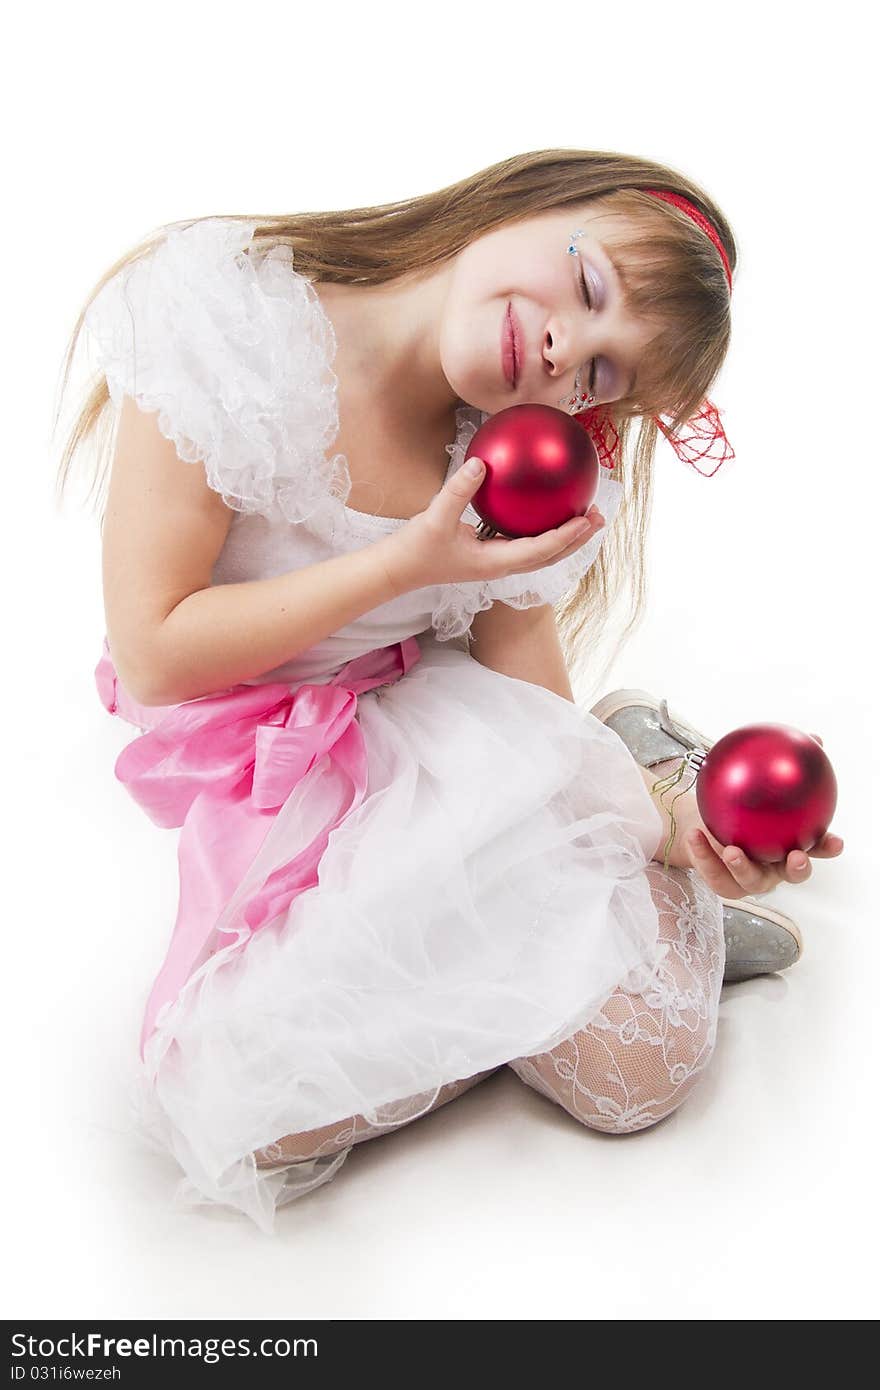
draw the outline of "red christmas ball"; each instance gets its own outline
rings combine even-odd
[[[758,863],[780,863],[793,850],[809,851],[823,838],[829,826],[837,804],[837,783],[833,768],[821,745],[809,735],[783,724],[766,723],[744,726],[722,737],[702,758],[696,781],[697,808],[708,830],[723,846],[736,845]]]
[[[559,409],[535,403],[527,403],[505,408],[484,422],[474,435],[466,455],[480,458],[485,462],[485,479],[471,501],[475,510],[487,527],[510,538],[533,537],[559,526],[576,515],[585,514],[598,490],[599,464],[596,448],[583,426]]]

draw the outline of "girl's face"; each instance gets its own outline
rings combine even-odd
[[[578,381],[579,393],[594,395],[596,404],[613,402],[631,393],[641,358],[657,327],[631,316],[624,308],[620,277],[601,239],[602,230],[614,230],[615,216],[589,207],[555,209],[489,232],[459,252],[452,265],[442,309],[439,340],[441,367],[449,384],[461,399],[490,413],[528,401],[565,409]],[[516,326],[516,383],[513,387],[505,376],[502,341],[509,310]],[[571,243],[577,254],[567,254]]]

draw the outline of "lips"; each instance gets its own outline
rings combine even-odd
[[[510,303],[503,321],[501,349],[503,373],[508,384],[512,390],[516,389],[521,371],[521,361],[520,340],[517,333],[517,325]]]

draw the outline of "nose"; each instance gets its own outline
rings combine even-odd
[[[562,326],[553,331],[549,329],[545,332],[543,356],[545,369],[550,377],[556,380],[566,377],[570,374],[573,382],[578,370],[588,359],[588,345],[581,340],[576,332]]]
[[[548,330],[545,334],[544,355],[545,367],[550,375],[558,375],[556,343],[552,331]]]
[[[552,375],[557,376],[563,375],[568,371],[574,372],[600,350],[596,342],[597,329],[601,331],[601,325],[587,321],[586,311],[578,315],[566,310],[549,321],[544,337],[545,357],[552,366]]]

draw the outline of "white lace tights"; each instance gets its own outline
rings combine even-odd
[[[716,1037],[718,1006],[724,966],[723,916],[721,900],[692,869],[669,868],[653,861],[645,869],[659,917],[660,942],[667,947],[663,959],[651,971],[646,968],[637,993],[617,988],[591,1023],[545,1053],[508,1062],[517,1076],[586,1126],[610,1133],[625,1133],[645,1128],[666,1117],[684,1101],[711,1057]],[[400,1127],[400,1102],[394,1103],[397,1118],[386,1124],[370,1123],[360,1114],[310,1132],[286,1136],[254,1155],[259,1168],[329,1154]],[[501,1068],[496,1067],[445,1085],[427,1110],[414,1096],[414,1117],[441,1107]]]

